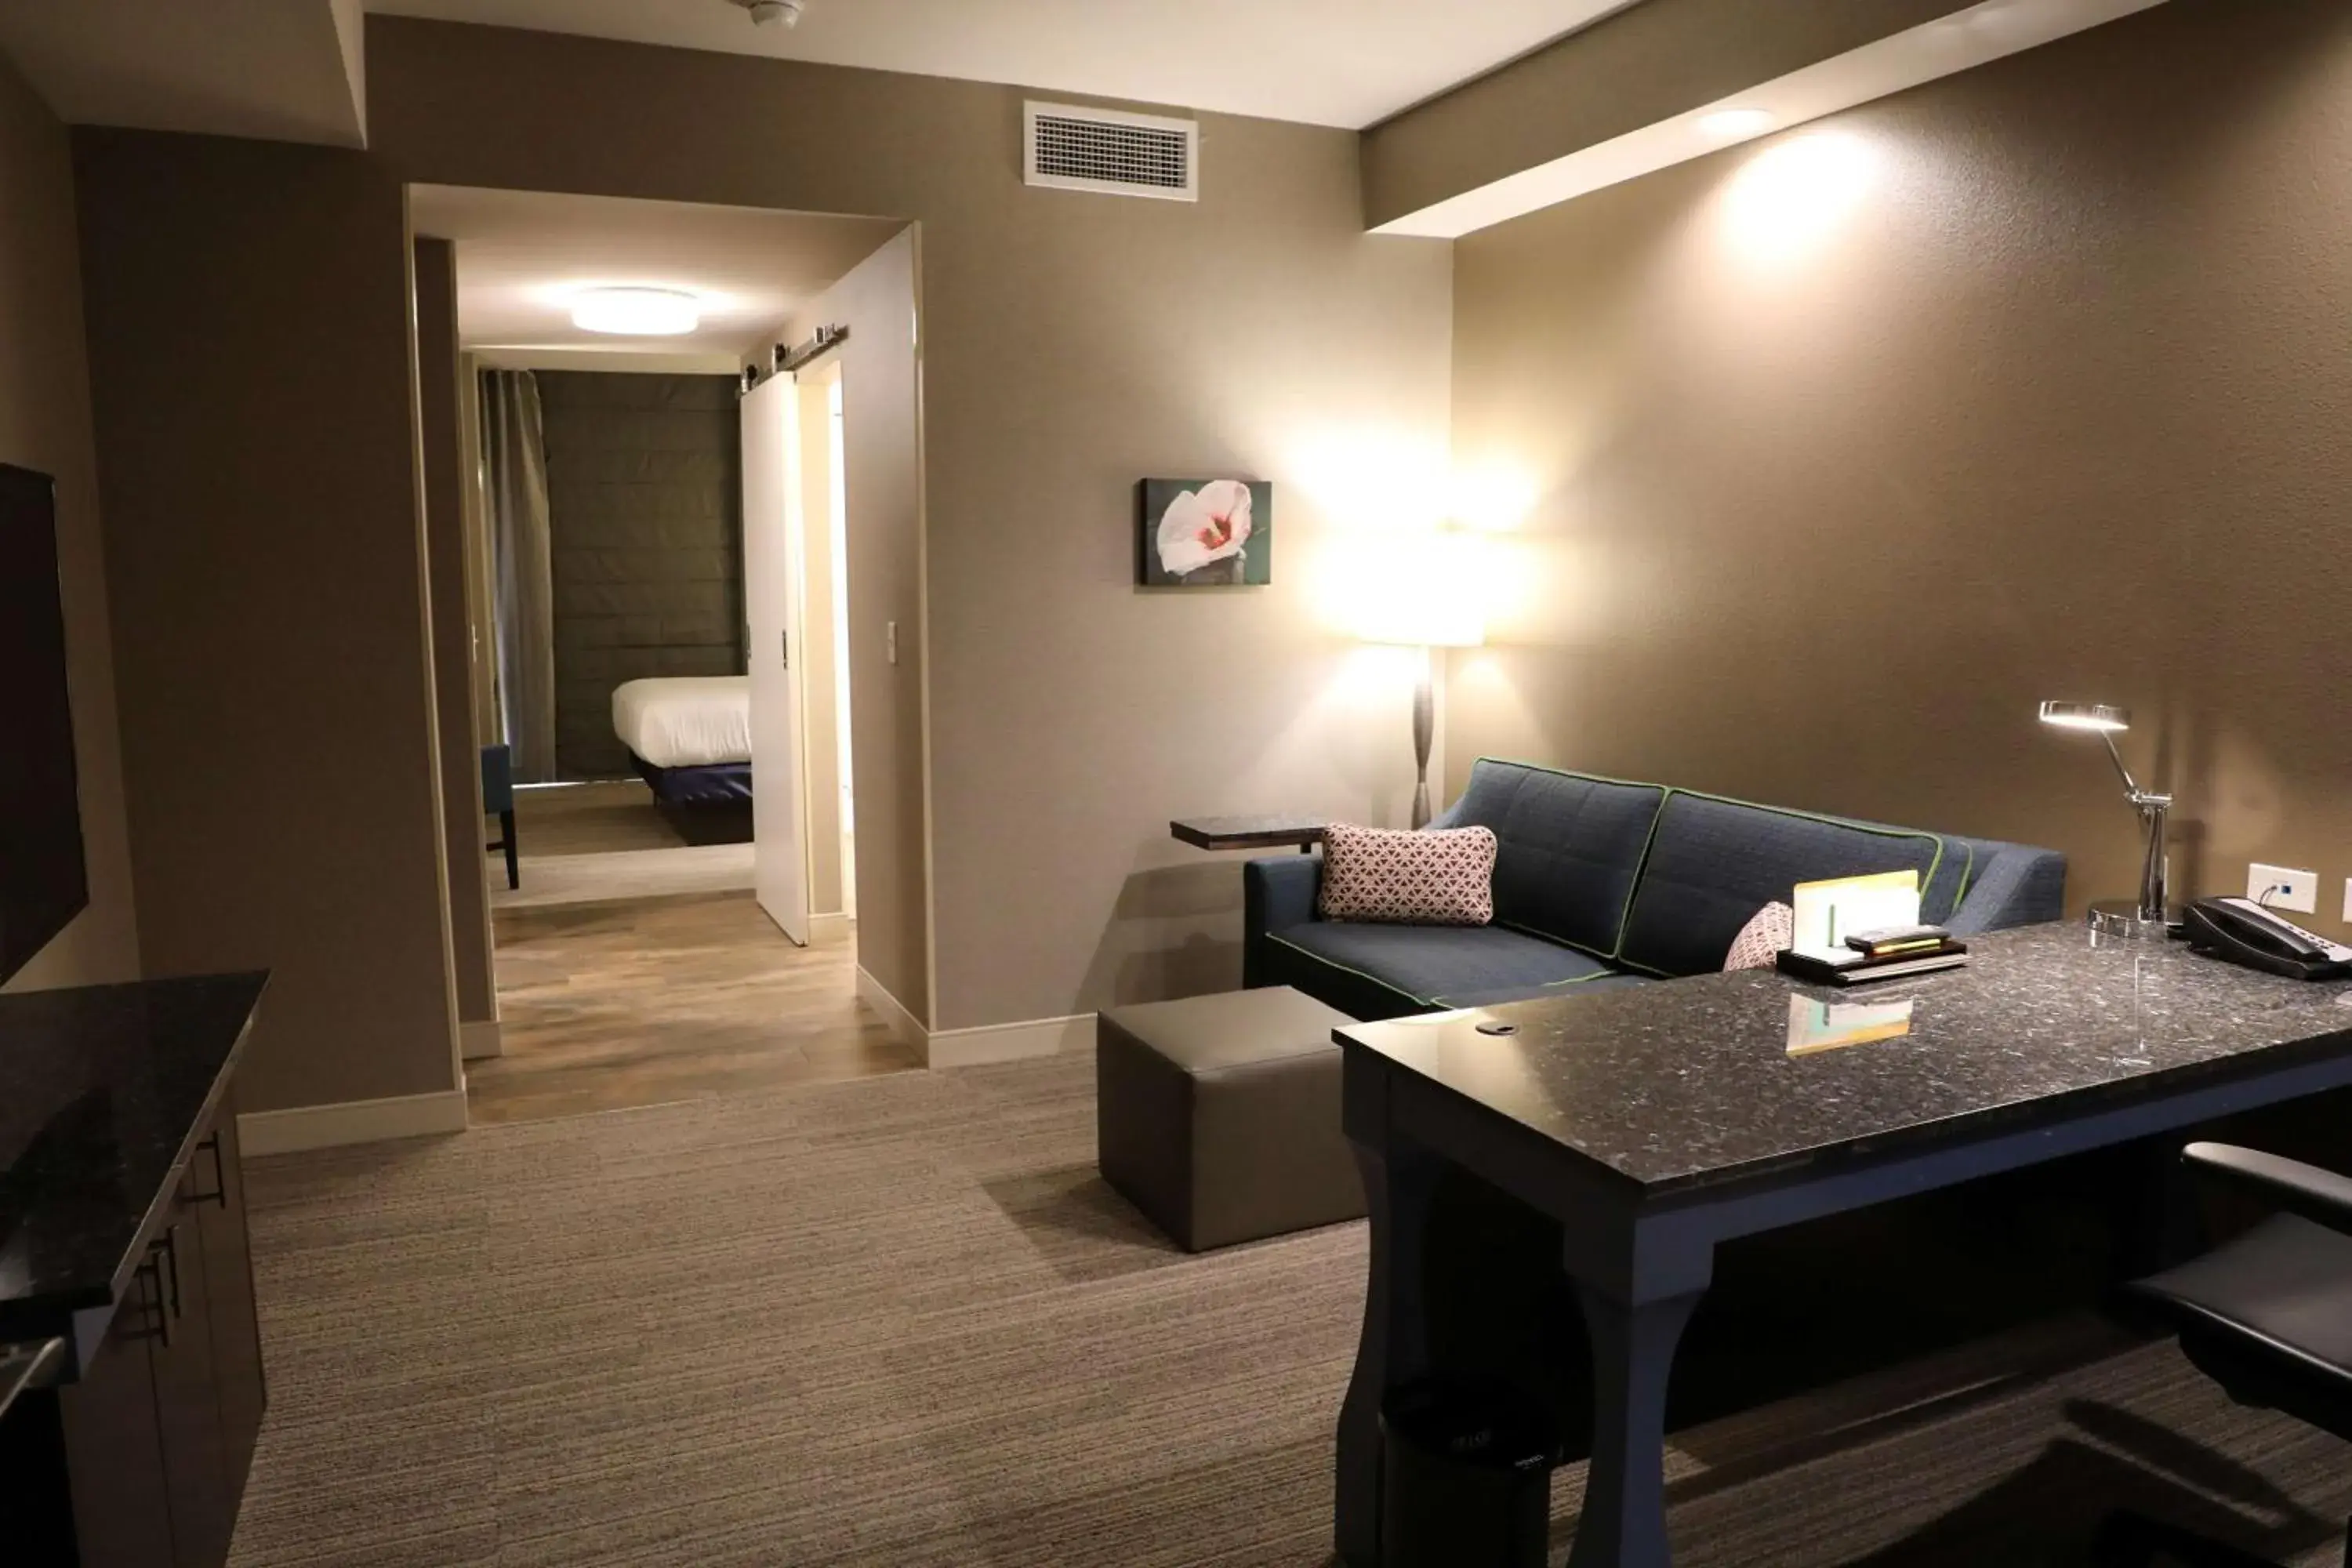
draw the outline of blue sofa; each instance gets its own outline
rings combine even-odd
[[[1788,900],[1800,881],[1914,868],[1922,877],[1923,917],[1963,935],[2060,918],[2066,862],[2052,850],[1762,806],[1678,788],[1613,780],[1507,762],[1479,760],[1462,796],[1433,826],[1487,826],[1497,836],[1494,924],[1480,928],[1324,921],[1318,913],[1320,855],[1258,858],[1244,865],[1246,986],[1290,985],[1364,1021],[1718,972],[1738,932],[1765,903]]]

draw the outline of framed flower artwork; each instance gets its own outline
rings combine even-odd
[[[1138,584],[1148,586],[1263,585],[1270,583],[1273,534],[1273,490],[1270,482],[1228,479],[1147,479],[1139,483]]]

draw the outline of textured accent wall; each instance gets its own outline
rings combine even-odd
[[[2100,748],[2035,724],[2040,698],[2119,701],[2138,717],[2122,750],[2140,773],[2179,793],[2173,866],[2190,891],[2242,892],[2250,858],[2319,870],[2321,923],[2336,930],[2352,860],[2352,731],[2342,722],[2352,461],[2352,13],[2337,0],[2179,1],[1764,142],[1655,174],[1466,238],[1456,248],[1455,455],[1499,525],[1496,579],[1507,590],[1490,648],[1453,658],[1447,738],[1453,778],[1481,752],[1555,762],[1788,804],[2040,842],[2069,853],[2074,903],[2133,889],[2137,828]]]
[[[566,780],[630,775],[631,763],[611,724],[611,694],[620,683],[642,677],[730,675],[743,673],[740,435],[734,377],[540,371],[553,574],[558,767]]]
[[[8,983],[11,990],[136,978],[139,961],[100,509],[68,133],[0,56],[0,460],[49,474],[56,478],[60,573],[84,847],[89,888],[89,906]]]

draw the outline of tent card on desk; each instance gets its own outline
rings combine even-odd
[[[1918,924],[1922,904],[1917,871],[1907,870],[1796,885],[1793,895],[1792,946],[1797,952],[1822,959],[1844,962],[1860,957],[1843,945],[1848,933]]]

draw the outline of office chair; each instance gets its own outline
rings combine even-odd
[[[2171,1326],[2186,1356],[2240,1405],[2280,1410],[2337,1436],[2352,1441],[2352,1179],[2285,1158],[2223,1144],[2196,1142],[2183,1151],[2183,1162],[2200,1176],[2259,1197],[2280,1211],[2232,1242],[2126,1288],[2128,1310]],[[2146,1568],[2158,1562],[2176,1562],[2185,1568],[2277,1568],[2246,1553],[2140,1515],[2116,1514],[2104,1522],[2094,1552],[2098,1568]]]

